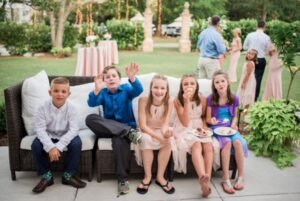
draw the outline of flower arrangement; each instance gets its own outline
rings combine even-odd
[[[111,38],[111,34],[108,32],[106,32],[103,36],[105,40],[110,40]]]
[[[86,41],[87,43],[90,47],[94,47],[95,46],[98,39],[98,36],[93,35],[89,35],[86,37]]]

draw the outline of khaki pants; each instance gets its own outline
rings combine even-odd
[[[220,63],[218,59],[214,59],[210,58],[200,57],[198,62],[197,73],[198,74],[198,78],[203,79],[212,79],[214,72],[221,69]]]

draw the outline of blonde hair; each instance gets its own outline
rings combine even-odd
[[[153,100],[152,89],[151,91],[153,84],[154,80],[162,80],[166,81],[167,87],[167,91],[163,100],[164,110],[163,115],[163,119],[165,119],[169,111],[168,112],[169,108],[168,105],[170,96],[169,93],[169,84],[167,78],[165,76],[157,74],[158,75],[154,75],[151,81],[150,86],[149,94],[146,105],[146,116],[147,116],[151,117],[151,113],[150,110],[152,103],[153,105]]]
[[[234,33],[238,33],[239,36],[241,36],[241,29],[240,28],[236,28],[231,31]]]
[[[64,84],[68,86],[66,87],[70,87],[70,83],[68,79],[64,77],[58,77],[54,78],[51,82],[51,88],[52,88],[54,84]]]

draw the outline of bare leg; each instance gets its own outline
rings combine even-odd
[[[200,184],[201,184],[202,195],[203,197],[207,197],[211,192],[210,185],[210,179],[209,177],[205,172],[204,160],[202,154],[202,144],[199,142],[195,142],[192,147],[192,158],[193,164],[198,176]]]
[[[238,140],[235,140],[233,143],[233,144],[235,151],[235,158],[237,163],[238,173],[238,178],[243,178],[244,176],[244,156],[243,147],[242,143]],[[241,179],[237,181],[239,181],[235,186],[235,188],[240,190],[243,189],[243,181]]]
[[[143,164],[144,168],[145,175],[143,181],[144,184],[148,184],[151,181],[152,177],[152,165],[154,156],[153,155],[153,150],[146,149],[142,151]],[[145,187],[141,184],[139,184],[138,186],[139,188],[143,188]]]
[[[164,185],[167,183],[166,179],[164,178],[164,174],[170,158],[171,152],[171,145],[169,144],[167,144],[159,150],[158,157],[158,167],[156,180],[161,184]],[[167,191],[171,189],[173,187],[169,184],[168,188],[167,186],[166,189]]]
[[[205,169],[207,175],[211,178],[212,169],[213,159],[213,148],[212,143],[202,143],[204,159]]]
[[[234,193],[234,190],[231,185],[229,178],[229,165],[230,161],[231,149],[232,145],[231,142],[228,142],[224,147],[221,152],[221,158],[222,164],[223,176],[224,182],[222,182],[222,185],[225,192],[230,194]]]

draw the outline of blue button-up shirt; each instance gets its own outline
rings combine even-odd
[[[198,41],[197,46],[200,50],[201,57],[211,58],[216,59],[218,59],[220,55],[225,53],[226,52],[226,48],[222,35],[217,31],[215,27],[211,26],[212,27],[209,27],[200,33],[198,37]]]
[[[143,87],[140,81],[136,78],[132,84],[129,79],[129,84],[121,84],[115,93],[110,92],[107,88],[102,89],[98,95],[95,95],[93,91],[89,93],[88,104],[91,107],[102,105],[103,107],[104,117],[107,119],[112,119],[122,123],[124,123],[136,129],[136,123],[133,112],[132,103],[133,98],[139,96],[143,91]]]

